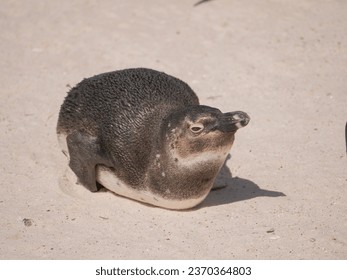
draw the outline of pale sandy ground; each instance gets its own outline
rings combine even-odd
[[[347,1],[284,1],[278,0],[260,1],[214,0],[193,8],[196,0],[154,1],[93,1],[3,1],[0,6],[0,83],[1,87],[0,122],[1,147],[0,229],[0,259],[249,259],[347,259],[347,167],[344,137],[344,127],[347,117]],[[139,66],[161,70],[185,80],[199,95],[202,103],[219,108],[223,111],[244,110],[253,118],[249,126],[239,131],[228,164],[234,179],[223,179],[229,187],[211,193],[201,206],[191,211],[176,212],[151,207],[104,192],[93,194],[81,188],[68,188],[61,179],[66,166],[66,161],[58,146],[55,131],[58,112],[69,85],[74,85],[83,78],[106,71]]]

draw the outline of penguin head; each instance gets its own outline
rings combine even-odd
[[[235,134],[238,129],[246,126],[249,122],[250,118],[245,112],[239,111],[223,113],[218,109],[201,105],[196,106],[191,106],[173,113],[163,122],[162,134],[165,138],[164,141],[175,158],[187,159],[198,158],[204,159],[213,158],[218,158],[218,161],[224,161],[233,143]]]

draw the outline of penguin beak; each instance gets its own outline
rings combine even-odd
[[[247,113],[240,111],[234,111],[236,112],[232,112],[224,113],[221,119],[220,124],[219,130],[223,132],[235,132],[239,129],[245,126],[249,123],[250,119],[250,118]]]

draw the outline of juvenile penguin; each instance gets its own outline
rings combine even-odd
[[[191,88],[184,82],[167,74],[150,69],[136,68],[105,73],[85,79],[70,90],[61,107],[58,120],[57,129],[58,138],[63,152],[69,159],[69,166],[76,175],[80,184],[93,192],[98,191],[97,181],[106,188],[122,196],[157,206],[170,209],[186,209],[191,208],[202,202],[212,188],[213,183],[223,164],[234,141],[235,132],[240,128],[246,126],[250,119],[246,113],[239,111],[224,113],[217,109],[199,104],[198,98]]]

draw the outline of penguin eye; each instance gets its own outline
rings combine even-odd
[[[198,123],[191,125],[190,128],[191,131],[196,134],[201,132],[204,128],[204,126],[202,124]]]

